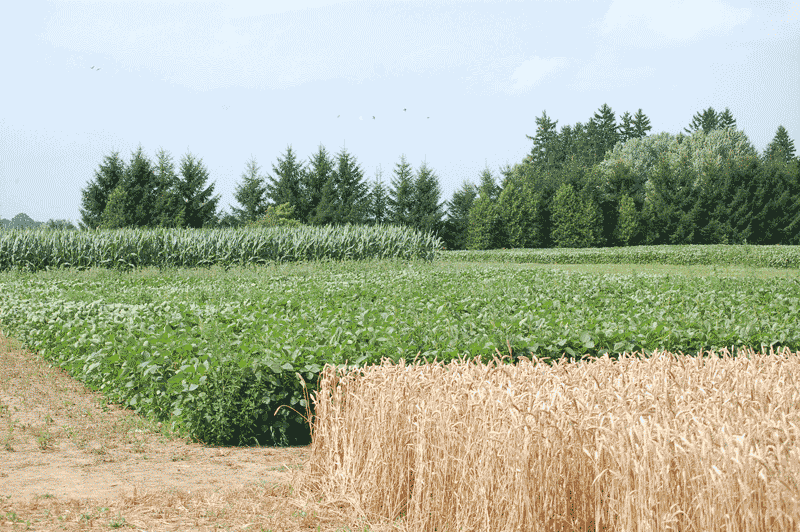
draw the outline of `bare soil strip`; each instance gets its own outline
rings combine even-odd
[[[65,373],[0,334],[0,530],[82,530],[94,527],[153,531],[172,530],[356,530],[344,522],[366,524],[334,505],[324,506],[297,497],[292,488],[294,474],[307,458],[308,447],[211,447],[185,440],[127,410],[106,403],[100,394],[91,391]]]

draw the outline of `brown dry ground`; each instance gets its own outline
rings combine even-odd
[[[0,335],[0,530],[103,530],[120,529],[152,532],[170,530],[245,530],[262,531],[383,530],[391,527],[369,524],[341,503],[321,503],[308,495],[301,497],[293,490],[294,476],[308,456],[308,447],[214,447],[188,442],[167,429],[119,407],[107,404],[99,393],[92,392],[64,372]]]

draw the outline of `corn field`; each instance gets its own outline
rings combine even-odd
[[[201,229],[144,228],[93,231],[33,230],[0,231],[0,271],[13,269],[31,271],[65,268],[87,269],[94,266],[125,270],[144,267],[184,267],[246,265],[320,260],[411,259],[433,260],[436,252],[442,245],[439,238],[413,229],[393,226],[344,226]]]

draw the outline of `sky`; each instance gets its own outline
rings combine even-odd
[[[646,0],[576,1],[434,0],[142,1],[103,0],[91,2],[26,0],[5,8],[0,23],[2,70],[0,118],[0,219],[24,213],[37,221],[61,219],[79,223],[82,194],[106,156],[117,150],[126,163],[139,145],[154,163],[159,148],[169,152],[177,169],[186,153],[202,159],[222,210],[239,205],[233,196],[252,158],[268,176],[289,145],[304,163],[323,145],[332,157],[344,148],[354,157],[370,183],[380,173],[388,185],[402,154],[416,172],[424,160],[440,179],[443,202],[467,180],[476,184],[487,167],[499,178],[501,166],[519,163],[531,150],[537,119],[545,111],[560,127],[586,121],[606,103],[617,116],[640,109],[650,118],[652,133],[677,133],[690,125],[694,115],[711,106],[720,113],[727,107],[760,154],[782,124],[800,149],[800,1]]]

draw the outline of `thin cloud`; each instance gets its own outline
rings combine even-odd
[[[635,47],[649,48],[653,47],[660,48],[666,45],[685,45],[693,41],[724,34],[748,21],[752,16],[752,11],[748,8],[733,7],[720,0],[650,0],[646,2],[639,0],[614,0],[602,20],[589,25],[603,37],[609,37]]]
[[[530,59],[523,61],[514,71],[511,76],[512,84],[510,88],[510,92],[523,92],[538,85],[553,74],[557,72],[565,70],[571,61],[563,57],[543,58],[535,56]]]

